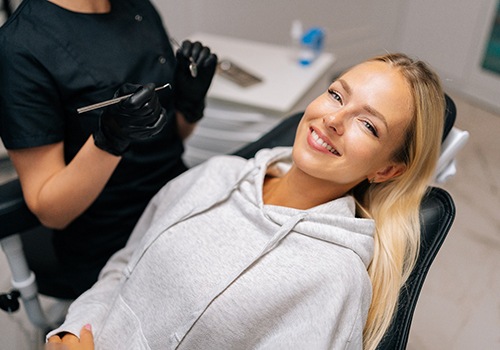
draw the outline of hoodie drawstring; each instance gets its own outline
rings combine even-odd
[[[185,325],[176,331],[172,336],[177,342],[179,346],[184,338],[199,319],[216,299],[222,294],[241,276],[254,265],[264,256],[273,249],[293,230],[295,226],[307,216],[305,212],[288,219],[266,244],[263,249],[238,271],[237,271],[226,279],[217,289],[214,294],[203,307],[193,313],[190,318],[185,324]]]

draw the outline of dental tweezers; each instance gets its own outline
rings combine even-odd
[[[189,69],[190,73],[193,78],[196,78],[197,74],[197,65],[193,58],[190,56],[189,58],[190,62]],[[177,40],[172,37],[169,37],[170,42],[179,49],[181,46],[177,41]]]

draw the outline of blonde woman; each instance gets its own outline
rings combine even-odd
[[[49,343],[65,343],[107,349],[145,348],[158,349],[375,349],[391,322],[400,290],[413,266],[419,245],[419,206],[432,175],[437,160],[443,125],[444,97],[438,77],[423,63],[401,54],[390,54],[367,61],[348,70],[308,106],[298,127],[293,148],[264,149],[249,161],[233,156],[216,157],[182,175],[164,187],[149,204],[126,247],[110,260],[96,285],[72,304],[64,325],[48,334]]]

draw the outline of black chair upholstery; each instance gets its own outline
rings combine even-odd
[[[52,243],[52,238],[53,234],[52,230],[42,226],[36,216],[30,212],[26,205],[22,196],[22,190],[18,179],[14,179],[0,186],[0,239],[19,233],[26,260],[31,270],[35,273],[37,280],[37,289],[41,294],[62,299],[72,299],[73,294],[69,291],[65,290],[64,283],[60,283],[60,277],[63,270],[59,262],[55,256],[55,252]]]
[[[449,96],[445,94],[445,101],[446,103],[445,116],[444,126],[442,140],[443,142],[453,127],[456,119],[456,106],[454,102]]]
[[[418,298],[426,276],[434,259],[437,254],[449,231],[453,222],[455,215],[455,206],[450,194],[441,188],[431,187],[424,199],[421,205],[421,242],[419,256],[416,265],[404,287],[400,293],[397,313],[389,329],[382,340],[377,349],[382,350],[390,349],[401,350],[406,349],[412,320]]]
[[[40,225],[38,219],[28,209],[24,201],[20,184],[18,179],[16,178],[0,186],[0,239],[4,238],[8,236],[34,228]]]
[[[452,198],[445,190],[431,186],[421,205],[421,245],[420,252],[416,266],[400,295],[398,310],[390,328],[379,345],[377,349],[406,349],[412,319],[416,304],[427,273],[451,226],[455,216],[455,208]],[[23,200],[21,188],[17,179],[0,186],[0,240],[11,235],[40,227],[38,220],[30,213]],[[247,158],[253,157],[257,151],[263,148],[270,148],[278,146],[291,146],[294,140],[296,128],[303,114],[297,113],[284,120],[273,129],[258,140],[246,146],[233,154]],[[447,107],[445,132],[443,139],[452,128],[455,118],[455,106],[452,100],[447,96]]]

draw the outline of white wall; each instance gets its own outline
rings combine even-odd
[[[335,53],[338,59],[335,69],[340,71],[367,58],[385,51],[402,51],[427,61],[440,73],[447,91],[456,93],[476,100],[496,111],[500,111],[500,76],[481,70],[480,65],[486,39],[489,35],[497,0],[376,0],[317,0],[313,2],[305,0],[207,0],[153,0],[163,17],[169,32],[179,40],[195,32],[199,31],[285,45],[289,42],[289,28],[294,19],[301,19],[306,26],[319,25],[328,30],[326,50]]]
[[[317,0],[313,2],[305,0],[213,0],[209,1],[197,0],[152,0],[162,15],[169,33],[180,41],[190,34],[198,31],[283,45],[290,43],[290,27],[293,19],[300,19],[305,27],[320,26],[327,30],[326,50],[335,53],[338,59],[336,66],[338,70],[342,70],[369,57],[382,52],[394,42],[394,34],[398,25],[398,14],[402,10],[401,1],[397,0],[374,1],[370,0]]]
[[[497,0],[427,0],[411,1],[407,0],[405,9],[402,15],[405,20],[401,24],[399,36],[396,40],[395,47],[405,52],[419,56],[435,67],[441,75],[446,89],[475,100],[495,111],[500,111],[500,76],[481,69],[481,64],[486,43],[489,37],[493,19],[496,13]]]

